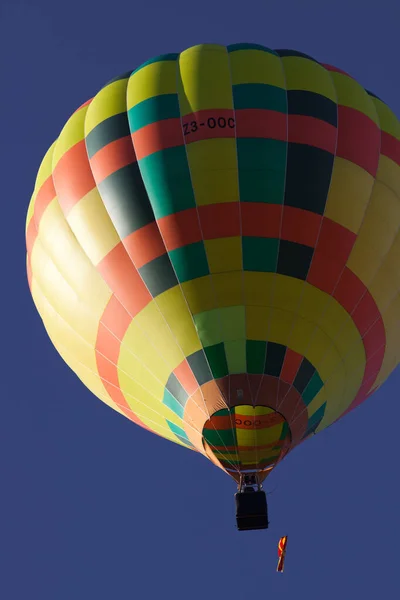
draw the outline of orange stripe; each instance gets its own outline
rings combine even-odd
[[[157,221],[158,226],[167,250],[170,251],[202,240],[202,235],[200,229],[196,208],[193,208],[169,215],[162,218]]]
[[[233,202],[231,203],[225,203],[201,206],[198,208],[204,239],[208,240],[229,237],[240,236],[241,227],[240,222],[240,202]]]
[[[38,233],[34,216],[33,214],[32,217],[29,222],[26,232],[26,243],[27,253],[30,257],[34,243],[37,237]]]
[[[124,246],[133,263],[137,269],[157,258],[162,255],[165,254],[166,250],[156,222],[152,222],[128,235],[123,241]]]
[[[132,318],[141,311],[152,299],[152,297],[128,255],[121,241],[99,264],[97,268],[105,281],[124,307],[130,314]]]
[[[265,109],[238,109],[235,111],[236,117],[236,138],[257,138],[272,139],[286,141],[287,137],[287,115],[281,112]]]
[[[181,126],[180,119],[175,118],[162,120],[145,126],[132,134],[133,144],[138,161],[153,153],[169,148],[184,145],[183,133]]]
[[[400,166],[400,141],[391,135],[383,131],[381,133],[381,154],[393,160],[396,164]]]
[[[332,154],[335,153],[337,134],[337,129],[332,125],[319,119],[313,117],[301,115],[289,115],[288,122],[288,136],[289,142],[308,145],[322,149]]]
[[[281,380],[288,383],[288,384],[292,384],[297,374],[297,372],[304,357],[289,348],[287,348],[285,356],[283,365],[280,376]]]
[[[199,387],[199,385],[186,359],[175,368],[173,372],[185,390],[191,397]]]
[[[96,187],[91,170],[86,150],[85,140],[82,140],[66,152],[59,161],[53,172],[53,178],[58,198],[65,216],[89,191]]]
[[[267,238],[279,238],[280,229],[283,206],[274,204],[246,202],[241,204],[242,224],[242,235]]]
[[[114,141],[102,148],[91,157],[90,162],[91,169],[95,180],[98,185],[100,183],[110,175],[122,168],[128,165],[136,162],[136,158],[132,143],[131,135]]]
[[[51,202],[56,196],[56,192],[52,176],[50,175],[41,186],[38,192],[35,200],[34,209],[34,213],[33,217],[35,220],[37,226],[39,226],[40,221],[46,209]]]
[[[98,331],[96,343],[96,360],[98,372],[105,388],[112,399],[129,419],[144,428],[149,429],[132,411],[120,388],[118,372],[117,366],[120,352],[121,342],[132,320],[131,316],[128,313],[123,307],[115,295],[112,295],[105,309],[100,321]]]
[[[213,415],[209,421],[203,427],[209,429],[214,430],[214,428],[220,431],[227,430],[232,430],[233,420],[229,415]]]
[[[305,245],[314,248],[319,234],[322,216],[305,210],[287,206],[284,206],[283,211],[282,230],[280,236],[281,239]]]

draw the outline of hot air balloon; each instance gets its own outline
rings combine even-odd
[[[204,45],[157,57],[113,80],[71,116],[41,163],[27,217],[27,272],[32,297],[50,338],[62,358],[97,397],[141,427],[203,455],[238,482],[237,515],[239,528],[265,528],[268,524],[262,481],[287,454],[309,437],[331,425],[378,389],[397,365],[400,351],[400,123],[388,107],[345,72],[293,50],[273,50],[257,44]]]

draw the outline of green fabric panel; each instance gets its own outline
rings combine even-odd
[[[242,241],[243,251],[243,267],[245,271],[276,272],[277,266],[279,246],[279,240],[273,238],[243,237]]]
[[[237,374],[246,372],[246,339],[239,339],[241,340],[228,341],[224,343],[228,367],[230,374]]]
[[[164,392],[163,403],[182,419],[183,419],[184,412],[184,408],[182,406],[172,395],[166,388]]]
[[[188,438],[186,433],[184,430],[173,423],[166,419],[166,421],[168,425],[171,430],[177,437],[180,441],[188,446],[193,447],[193,445]]]
[[[206,347],[205,349],[205,353],[211,370],[214,378],[217,379],[228,375],[228,367],[225,352],[224,343]]]
[[[177,94],[164,94],[147,99],[132,107],[128,112],[129,123],[131,132],[133,133],[145,126],[162,120],[174,118],[180,118],[179,103]]]
[[[307,386],[303,392],[302,395],[303,400],[306,405],[309,405],[314,398],[322,388],[324,384],[322,380],[317,372],[315,372]]]
[[[206,440],[210,445],[219,447],[220,446],[237,446],[236,436],[236,432],[234,429],[224,430],[207,429],[203,429],[203,434]]]
[[[198,242],[170,251],[169,256],[177,276],[179,282],[183,283],[186,281],[202,277],[209,274],[208,262],[203,242]]]
[[[242,202],[263,202],[273,204],[282,204],[284,199],[286,168],[287,145],[285,141],[257,138],[239,138],[237,144],[240,198]]]
[[[286,90],[272,85],[260,83],[251,83],[247,84],[237,84],[232,86],[234,103],[235,109],[266,109],[286,113],[287,111],[287,95]]]
[[[186,150],[184,146],[180,146],[160,151],[150,155],[140,160],[139,163],[141,173],[156,219],[187,209],[192,208],[196,206],[186,155]]]
[[[219,309],[215,309],[203,312],[193,316],[198,335],[204,349],[205,348],[222,342],[222,337],[219,313]]]
[[[286,141],[260,138],[240,138],[237,140],[238,154],[238,160],[240,168],[255,170],[259,169],[268,170],[274,170],[279,172],[283,178],[285,178],[286,166],[287,146]]]
[[[281,433],[279,438],[280,440],[284,440],[289,433],[289,427],[287,422],[285,421],[283,424]]]
[[[246,334],[245,311],[245,306],[234,306],[232,307],[227,307],[219,309],[220,320],[222,333],[223,341],[227,341],[246,340]]]
[[[194,320],[199,337],[204,348],[210,346],[217,344],[223,341],[230,341],[244,339],[246,338],[245,315],[245,306],[228,307],[215,309],[194,315]]]
[[[266,342],[261,341],[247,340],[246,345],[247,371],[248,373],[257,374],[262,374],[264,371],[265,360],[266,354]]]

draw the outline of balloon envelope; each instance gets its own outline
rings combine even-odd
[[[155,58],[109,83],[72,115],[42,162],[27,217],[27,265],[30,290],[51,341],[67,364],[96,396],[137,424],[172,441],[199,452],[237,479],[241,472],[257,471],[263,479],[281,458],[309,436],[323,430],[374,392],[398,364],[400,303],[400,124],[388,107],[347,74],[293,50],[272,50],[252,43],[228,46],[202,45]]]

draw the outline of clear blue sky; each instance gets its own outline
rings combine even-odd
[[[246,41],[278,48],[294,48],[346,70],[400,113],[400,80],[398,74],[398,36],[400,5],[394,0],[367,2],[360,0],[288,0],[284,2],[221,0],[186,1],[84,0],[2,0],[0,9],[1,119],[1,157],[3,213],[0,255],[2,263],[1,304],[2,323],[1,340],[2,394],[0,432],[0,597],[4,600],[31,600],[220,599],[251,597],[318,600],[398,598],[399,479],[398,422],[400,418],[399,371],[374,397],[342,421],[297,449],[268,480],[271,526],[268,531],[240,533],[235,530],[233,496],[235,485],[204,458],[136,427],[93,397],[67,368],[49,342],[31,300],[25,276],[25,215],[39,162],[70,114],[111,78],[160,53],[178,51],[200,42],[232,43]],[[290,536],[285,575],[275,573],[277,539],[288,532]],[[152,479],[136,469],[142,456],[148,457]]]

